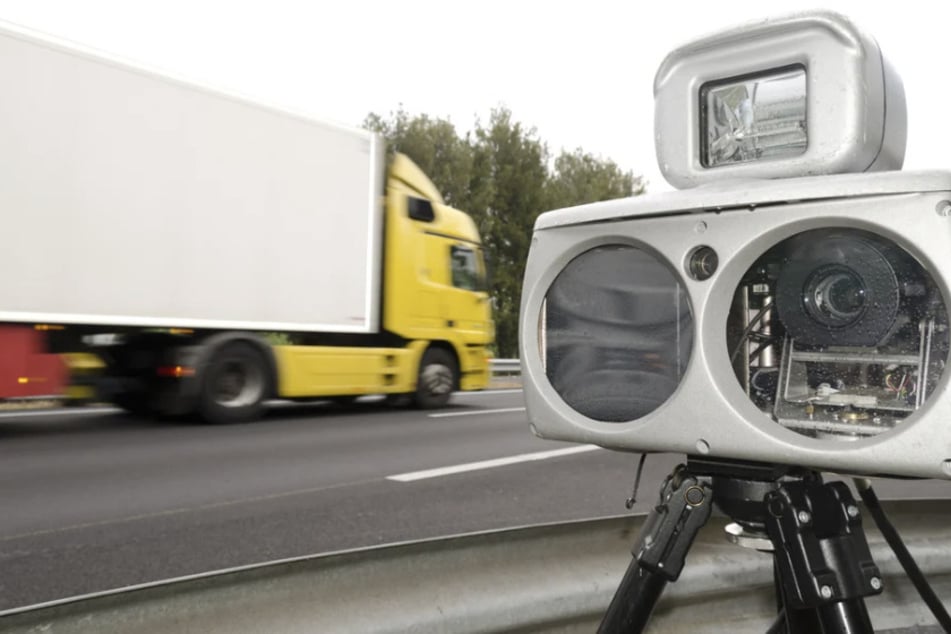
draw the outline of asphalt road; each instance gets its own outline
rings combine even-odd
[[[0,610],[140,583],[281,558],[472,531],[625,513],[624,501],[630,493],[636,456],[536,439],[529,432],[519,390],[457,395],[452,408],[431,412],[387,409],[377,404],[361,404],[345,409],[324,405],[279,407],[259,423],[211,427],[194,424],[145,422],[108,410],[0,413]],[[681,456],[653,456],[647,461],[637,511],[656,499],[657,487]],[[951,485],[942,481],[880,484],[879,496],[947,497]]]

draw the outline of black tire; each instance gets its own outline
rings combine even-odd
[[[385,395],[385,402],[386,406],[394,408],[406,408],[413,404],[414,400],[414,393],[395,393]]]
[[[420,363],[417,382],[417,387],[414,397],[414,404],[421,409],[430,409],[446,406],[458,384],[458,366],[452,354],[442,348],[430,348],[424,354]]]
[[[156,413],[150,402],[149,395],[145,393],[133,392],[122,392],[114,395],[111,400],[113,404],[123,410],[130,415],[143,418],[150,418],[155,417]]]
[[[133,416],[143,418],[155,418],[158,414],[157,402],[153,395],[154,370],[168,336],[156,333],[139,333],[129,337],[127,341],[106,351],[104,358],[107,368],[104,386],[106,400]]]
[[[207,423],[222,424],[246,422],[260,418],[264,408],[264,401],[269,395],[272,380],[270,368],[262,354],[251,345],[243,342],[227,343],[214,353],[211,360],[202,373],[198,412]]]

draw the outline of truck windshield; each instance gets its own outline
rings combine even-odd
[[[466,246],[452,245],[450,249],[451,253],[452,285],[457,288],[474,291],[482,291],[486,288],[484,271],[479,254],[476,250]]]

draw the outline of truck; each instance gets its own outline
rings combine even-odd
[[[47,396],[60,396],[66,394],[68,368],[66,360],[58,355],[51,354],[46,351],[45,339],[41,330],[17,325],[0,325],[0,400],[14,400],[41,399]]]
[[[49,334],[49,350],[58,354],[95,353],[105,365],[97,384],[99,398],[141,416],[196,416],[215,424],[258,419],[270,399],[347,401],[369,393],[426,408],[444,406],[454,391],[485,389],[490,379],[489,351],[494,335],[482,242],[472,217],[447,205],[430,179],[405,155],[388,156],[380,136],[199,84],[9,24],[0,24],[0,204],[5,238],[0,253],[0,325],[22,325]]]

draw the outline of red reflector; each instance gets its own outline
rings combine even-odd
[[[195,370],[192,368],[181,366],[161,366],[156,369],[157,376],[171,378],[177,378],[190,377],[195,374]]]

